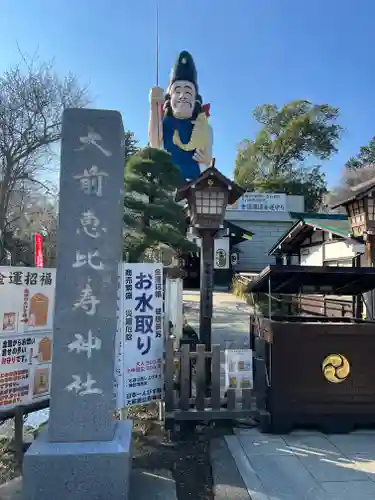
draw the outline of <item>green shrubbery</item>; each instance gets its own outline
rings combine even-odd
[[[232,293],[236,296],[248,302],[248,294],[246,294],[246,284],[241,280],[240,276],[236,275],[233,277],[232,284]]]
[[[247,284],[239,275],[235,275],[232,281],[232,293],[241,299],[246,301],[249,305],[253,307],[255,312],[264,315],[268,316],[269,312],[269,299],[266,293],[255,294],[253,297],[248,293],[246,293]],[[272,298],[272,310],[277,309],[278,303]]]

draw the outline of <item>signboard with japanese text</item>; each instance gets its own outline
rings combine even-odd
[[[122,323],[124,344],[123,349],[123,386],[124,390],[123,403],[124,408],[162,398],[163,380],[163,361],[164,347],[163,324],[163,269],[161,263],[144,263],[132,264],[124,263],[122,274]]]
[[[5,266],[0,268],[0,336],[7,334],[43,332],[51,332],[53,325],[54,300],[55,284],[55,269],[18,267]]]
[[[18,405],[28,405],[40,400],[49,398],[52,356],[52,331],[55,291],[55,269],[47,269],[12,267],[0,267],[0,299],[1,325],[0,336],[2,352],[0,367],[0,410],[8,410]],[[164,346],[162,333],[163,311],[163,280],[161,264],[130,264],[120,263],[118,274],[117,319],[114,392],[117,403],[116,407],[120,409],[142,400],[142,403],[161,398],[163,385],[162,364]],[[135,338],[135,346],[129,339],[133,332],[139,334],[136,322],[145,322],[144,332],[148,332],[149,314],[144,315],[144,320],[134,319],[137,314],[134,294],[129,290],[133,283],[133,274],[143,279],[133,288],[138,292],[140,286],[148,293],[148,279],[151,274],[153,296],[149,305],[154,308],[152,314],[151,327],[154,331],[150,341],[150,350],[144,354],[138,348],[138,337]],[[78,347],[82,352],[91,345],[91,352],[96,349],[97,343],[91,334],[86,343],[73,342],[68,346],[71,353]],[[133,298],[134,314],[130,314],[129,299],[129,292]],[[129,346],[135,363],[128,367]],[[40,308],[35,311],[33,298],[36,294],[39,298],[37,302]],[[125,396],[131,394],[133,402],[125,403]],[[40,301],[40,294],[48,299]],[[147,299],[144,308],[148,312]],[[124,306],[129,310],[124,315]],[[149,340],[145,340],[147,350]],[[131,315],[132,325],[128,324]]]
[[[233,205],[227,207],[230,209],[242,210],[260,212],[287,212],[287,195],[283,193],[265,193],[247,192]]]
[[[0,389],[0,410],[8,410],[16,406],[21,405],[25,406],[41,400],[49,398],[51,372],[52,352],[52,332],[41,334],[33,334],[18,336],[11,335],[11,336],[2,335],[1,342]]]
[[[123,171],[124,153],[124,131],[120,112],[107,110],[68,108],[63,113],[61,148],[58,256],[56,276],[56,305],[54,319],[54,345],[49,428],[49,440],[59,442],[109,441],[113,438],[116,424],[111,417],[115,409],[114,386],[115,351],[117,323],[118,267],[122,257],[123,201],[124,191]]]
[[[49,397],[52,355],[52,330],[54,307],[55,277],[55,269],[49,269],[14,267],[0,267],[0,336],[1,350],[0,373],[0,411],[9,410],[18,405],[27,405]]]
[[[124,322],[123,307],[123,292],[122,287],[124,286],[122,278],[123,267],[123,263],[119,263],[118,282],[117,305],[117,326],[115,346],[115,355],[114,378],[114,395],[116,402],[116,409],[124,409],[124,393],[123,386],[124,388],[123,373],[124,339],[123,333],[124,329],[123,320]]]

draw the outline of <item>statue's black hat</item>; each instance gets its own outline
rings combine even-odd
[[[171,72],[169,86],[175,82],[179,80],[184,80],[194,84],[194,85],[198,94],[197,73],[196,67],[192,57],[190,53],[186,51],[182,51],[179,55],[173,67]]]

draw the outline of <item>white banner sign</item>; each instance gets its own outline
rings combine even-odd
[[[122,302],[121,313],[122,317],[123,359],[123,401],[121,406],[125,408],[138,404],[144,404],[154,400],[162,398],[163,382],[163,361],[164,347],[163,324],[163,269],[161,263],[145,263],[131,264],[123,263],[121,291],[122,291]]]
[[[229,237],[222,238],[215,238],[214,243],[214,269],[229,269]]]
[[[55,277],[55,269],[49,269],[14,267],[0,267],[0,329],[1,353],[0,376],[0,410],[8,410],[18,405],[26,405],[49,397],[50,380],[52,356],[52,332],[54,305]]]
[[[118,283],[117,306],[117,327],[115,343],[115,356],[114,379],[114,394],[116,401],[117,409],[121,409],[124,408],[123,373],[124,366],[123,359],[124,354],[123,351],[124,346],[123,331],[123,292],[122,288],[123,284],[122,274],[123,270],[123,263],[119,263]]]
[[[287,195],[282,193],[263,193],[247,192],[236,202],[235,206],[232,206],[233,209],[261,212],[287,212]]]

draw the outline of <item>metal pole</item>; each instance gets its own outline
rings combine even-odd
[[[160,85],[159,84],[159,9],[158,0],[156,0],[156,86]]]
[[[357,295],[353,297],[353,317],[361,319],[363,319],[362,312],[363,308],[362,299],[362,294],[357,294]],[[361,267],[361,256],[360,254],[356,254],[356,255],[353,259],[353,267]]]
[[[271,295],[272,291],[271,286],[271,278],[269,278],[268,281],[268,306],[269,313],[268,315],[270,320],[272,316],[272,299]]]

